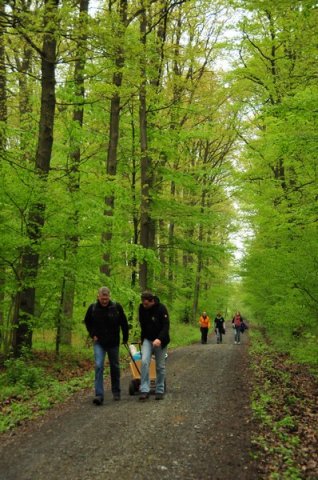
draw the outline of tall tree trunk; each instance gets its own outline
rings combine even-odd
[[[117,171],[117,154],[119,137],[120,117],[120,105],[121,101],[120,94],[120,89],[123,77],[122,71],[124,64],[124,51],[122,45],[123,40],[127,26],[127,0],[120,0],[119,5],[120,23],[116,29],[116,36],[117,48],[115,53],[116,57],[115,62],[115,71],[113,75],[113,79],[114,93],[111,100],[110,111],[109,138],[106,166],[107,181],[115,178]],[[105,209],[104,214],[107,219],[106,226],[107,230],[102,235],[102,242],[104,246],[103,263],[99,271],[107,276],[110,276],[111,270],[111,251],[112,229],[112,218],[114,213],[115,195],[115,186],[111,183],[112,192],[105,199]]]
[[[141,13],[140,26],[140,32],[141,42],[144,48],[144,55],[141,59],[141,74],[142,82],[140,86],[139,97],[139,114],[140,136],[141,166],[141,204],[140,227],[140,244],[145,250],[153,248],[154,244],[155,230],[155,224],[151,216],[151,203],[150,192],[153,185],[153,175],[152,160],[148,150],[147,114],[146,69],[145,61],[146,61],[146,35],[147,21],[145,7]],[[147,288],[151,288],[151,279],[149,273],[149,263],[145,258],[140,264],[139,281],[140,289],[143,290]]]
[[[89,0],[80,0],[79,11],[79,37],[77,41],[77,50],[74,74],[74,87],[76,98],[76,105],[73,112],[73,124],[76,131],[74,137],[70,139],[71,143],[68,190],[71,196],[77,195],[80,187],[80,173],[81,151],[78,132],[83,126],[85,94],[84,71],[86,62],[87,46],[87,27]],[[65,264],[69,264],[69,270],[65,271],[62,280],[61,303],[61,311],[58,317],[60,323],[57,326],[56,353],[60,352],[58,342],[70,345],[72,340],[72,324],[75,292],[76,276],[76,262],[79,240],[78,234],[73,234],[66,238],[65,255]],[[72,226],[71,231],[76,232],[78,227],[79,214],[76,207],[69,221]]]
[[[20,133],[19,146],[20,152],[21,163],[33,164],[34,160],[33,158],[34,153],[32,150],[32,157],[30,154],[30,148],[28,147],[29,139],[28,141],[30,119],[32,116],[32,110],[31,97],[32,97],[30,76],[31,72],[33,56],[34,52],[30,45],[27,42],[23,47],[22,58],[17,54],[15,58],[16,66],[18,71],[19,87],[19,111]]]
[[[141,246],[147,250],[154,249],[155,244],[156,224],[153,218],[151,195],[155,185],[153,159],[149,152],[148,138],[147,87],[148,80],[146,71],[147,53],[146,45],[147,39],[147,27],[151,30],[156,30],[156,45],[157,51],[156,60],[152,60],[152,68],[155,73],[148,81],[154,93],[160,95],[162,88],[163,69],[165,54],[164,47],[166,42],[168,19],[169,12],[181,5],[183,1],[177,3],[173,5],[167,0],[162,0],[155,3],[159,6],[152,22],[151,15],[148,16],[147,9],[148,2],[141,2],[140,21],[140,39],[144,53],[140,63],[141,81],[139,96],[140,147],[141,155],[141,191],[140,242]],[[154,279],[151,269],[151,264],[147,259],[147,254],[146,257],[140,264],[139,283],[142,290],[146,288],[151,288]],[[160,152],[159,157],[159,162],[163,167],[168,159],[166,152]],[[157,125],[150,125],[150,129],[155,129]],[[160,179],[156,178],[156,182],[160,183]]]
[[[13,333],[12,346],[15,355],[19,355],[23,347],[32,348],[32,320],[35,308],[35,281],[37,276],[39,260],[38,246],[41,240],[41,231],[44,224],[45,203],[37,200],[30,207],[27,222],[27,232],[29,244],[23,252],[21,264],[21,281],[20,290],[16,296],[14,317],[13,322],[15,327]],[[41,61],[41,106],[39,126],[38,142],[35,160],[35,174],[45,187],[50,166],[53,138],[53,133],[55,106],[55,77],[56,55],[56,40],[51,26],[56,24],[56,14],[58,6],[58,0],[45,0],[44,28],[48,28],[49,32],[44,33]]]
[[[5,30],[4,26],[0,22],[0,176],[1,172],[2,159],[5,155],[6,145],[6,133],[7,109],[6,75],[5,60],[5,41],[4,43]],[[2,344],[4,333],[4,311],[3,307],[4,305],[5,271],[5,264],[0,260],[0,348]],[[1,1],[0,8],[0,17],[4,12],[4,3]]]
[[[176,256],[175,254],[174,243],[175,225],[174,220],[171,220],[169,224],[168,237],[168,279],[169,285],[168,296],[169,304],[172,305],[174,297],[174,273],[175,260]],[[174,201],[176,193],[176,186],[174,181],[171,182],[170,191],[172,201]]]
[[[179,9],[176,25],[176,31],[175,33],[176,37],[174,41],[174,51],[173,70],[174,74],[173,97],[173,105],[176,106],[180,103],[181,98],[180,77],[181,76],[179,63],[180,45],[182,32],[181,9]],[[168,294],[169,304],[173,305],[174,293],[174,278],[173,269],[175,265],[176,254],[175,253],[174,244],[175,226],[174,219],[172,219],[169,224],[168,243],[168,275],[169,287]],[[172,109],[171,124],[170,130],[175,131],[178,127],[178,119],[174,109]],[[175,201],[176,191],[176,184],[172,179],[170,187],[170,193],[172,201]],[[174,159],[174,168],[177,172],[178,166],[178,160]],[[176,149],[177,151],[177,144]]]
[[[23,42],[22,51],[14,52],[15,66],[18,76],[19,93],[18,97],[19,103],[19,152],[20,164],[24,166],[27,165],[30,169],[34,164],[34,150],[31,154],[28,137],[30,136],[29,127],[32,114],[32,110],[31,97],[32,93],[30,88],[31,68],[34,51],[28,42]],[[7,337],[12,344],[15,332],[15,327],[21,296],[18,292],[13,300],[13,304],[9,311],[13,313],[13,317],[9,316],[12,330]],[[23,255],[26,249],[20,249],[17,261],[18,268],[16,269],[17,281],[19,291],[22,283],[21,274],[21,267],[23,263]],[[21,9],[26,16],[30,14],[29,8],[30,8],[29,2],[22,1],[20,5]],[[15,10],[13,10],[13,19],[16,13]],[[20,219],[23,223],[24,218]],[[24,213],[21,214],[24,217]]]
[[[200,283],[202,267],[202,254],[198,252],[198,260],[197,265],[195,282],[193,292],[193,303],[191,315],[191,321],[194,323],[197,317],[198,311],[199,297],[200,287]]]
[[[203,266],[203,260],[201,251],[199,251],[197,255],[197,262],[196,275],[194,287],[193,299],[192,316],[191,321],[195,322],[197,316],[198,310],[199,298],[201,283],[201,274]],[[203,215],[205,207],[206,192],[203,187],[201,198],[201,214]],[[203,225],[201,224],[199,225],[198,240],[201,243],[203,240]]]
[[[137,207],[136,189],[137,185],[137,176],[136,153],[136,142],[137,144],[136,136],[134,118],[134,110],[132,105],[131,110],[131,124],[132,146],[131,156],[132,160],[132,181],[131,179],[132,203],[133,207],[132,212],[133,234],[132,242],[134,246],[138,246],[139,234],[138,230],[139,226],[139,211]],[[129,262],[131,270],[131,288],[133,292],[136,288],[137,280],[137,264],[138,264],[135,252]],[[128,318],[129,324],[133,324],[134,311],[135,303],[134,299],[132,298],[129,303]]]

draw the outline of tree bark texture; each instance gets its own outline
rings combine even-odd
[[[41,240],[41,230],[44,224],[45,202],[35,201],[30,207],[27,222],[27,232],[29,244],[25,249],[22,256],[21,267],[20,290],[16,296],[15,315],[13,322],[15,327],[12,341],[12,345],[15,355],[19,355],[23,346],[30,348],[32,344],[32,320],[35,308],[35,281],[37,276],[39,260],[38,246]],[[35,174],[45,187],[50,166],[52,148],[55,106],[55,77],[56,55],[56,39],[51,32],[44,32],[41,60],[41,104],[38,139],[38,143],[35,160]],[[46,0],[44,22],[44,28],[56,23],[54,18],[58,5],[58,0]]]
[[[120,108],[121,100],[120,93],[123,77],[122,71],[125,60],[124,50],[122,46],[123,40],[119,42],[119,38],[124,39],[125,31],[127,27],[127,0],[120,0],[119,8],[120,12],[120,24],[117,29],[117,45],[115,63],[115,70],[112,81],[115,91],[112,97],[110,107],[109,139],[106,166],[107,181],[111,181],[116,178],[117,168],[117,157],[120,123]],[[106,226],[107,230],[102,235],[102,242],[104,246],[103,262],[100,271],[107,276],[110,276],[111,270],[111,252],[112,230],[112,218],[114,214],[115,196],[113,185],[111,194],[105,197],[105,209],[104,214],[107,219]]]
[[[75,291],[77,254],[78,250],[79,236],[74,233],[66,238],[65,254],[66,262],[70,264],[69,272],[64,272],[62,283],[61,300],[61,311],[58,317],[60,323],[57,329],[59,333],[58,337],[56,341],[57,347],[57,352],[59,351],[58,340],[63,344],[71,345],[72,335],[72,325]],[[85,88],[84,71],[86,62],[87,46],[87,27],[89,0],[80,0],[79,11],[79,33],[77,43],[77,50],[74,73],[74,88],[76,96],[76,104],[73,111],[73,124],[76,131],[82,129],[84,117]],[[81,147],[78,141],[71,137],[70,140],[71,145],[69,170],[68,189],[71,196],[77,195],[80,188],[80,177]],[[79,213],[76,207],[69,220],[73,232],[77,231],[79,219]],[[75,139],[79,137],[75,132]]]
[[[1,166],[3,159],[5,155],[6,145],[6,131],[5,127],[7,119],[7,102],[6,79],[5,54],[5,45],[4,41],[5,29],[0,22],[0,175],[1,173]],[[3,262],[4,261],[0,261],[0,347],[3,341],[4,314],[3,310],[4,298],[5,276],[5,266]],[[4,3],[0,3],[0,16],[4,11]]]
[[[139,97],[139,115],[140,137],[141,165],[141,204],[140,227],[140,244],[145,250],[153,248],[154,244],[155,230],[155,225],[151,215],[151,203],[150,192],[153,185],[153,179],[152,160],[148,150],[147,123],[147,102],[146,79],[146,70],[144,62],[145,56],[141,60],[141,74],[142,82],[140,86]],[[151,281],[149,273],[149,264],[146,258],[140,263],[139,280],[140,289],[144,290],[151,287]],[[146,35],[147,23],[146,10],[144,9],[141,15],[140,26],[140,33],[142,45],[146,46]]]

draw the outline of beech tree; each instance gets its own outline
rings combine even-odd
[[[22,346],[31,347],[32,343],[32,318],[35,308],[35,281],[38,269],[39,257],[37,247],[41,239],[41,230],[44,224],[45,201],[40,196],[31,201],[28,211],[26,223],[26,230],[29,243],[24,249],[21,260],[20,286],[15,299],[13,322],[14,327],[12,344],[15,354],[20,354]],[[52,31],[52,25],[56,24],[57,16],[58,0],[49,0],[45,3],[43,16],[44,26],[44,31],[41,55],[41,107],[38,138],[34,169],[35,179],[40,190],[45,189],[45,185],[49,171],[53,140],[53,134],[55,103],[55,76],[56,54],[56,40]]]
[[[4,270],[2,333],[8,331],[17,355],[24,345],[31,347],[33,330],[54,330],[57,354],[62,343],[71,343],[73,327],[82,332],[82,320],[87,304],[95,298],[97,287],[106,283],[125,306],[129,307],[130,320],[134,321],[140,290],[150,286],[174,309],[176,320],[194,320],[203,303],[213,308],[226,303],[227,275],[231,259],[229,242],[234,214],[228,189],[232,170],[231,159],[236,133],[237,109],[234,103],[225,103],[230,96],[228,86],[223,85],[215,66],[219,33],[224,26],[223,2],[162,0],[148,2],[132,1],[100,2],[92,14],[87,0],[76,3],[32,2],[16,2],[2,12],[2,33],[6,50],[3,91],[12,96],[4,122],[5,142],[0,145],[4,155],[1,197],[3,221],[0,249]]]
[[[6,73],[5,60],[5,26],[3,21],[0,24],[0,176],[3,176],[2,166],[6,148],[6,133],[7,111]],[[5,331],[4,306],[5,269],[5,260],[1,255],[0,260],[0,347],[2,343]],[[4,5],[2,2],[0,8],[0,14],[2,18],[5,12]]]
[[[237,72],[249,95],[244,99],[254,106],[253,113],[247,112],[251,118],[249,134],[242,137],[246,145],[244,168],[244,198],[249,204],[249,216],[254,236],[248,244],[248,254],[245,261],[244,281],[252,311],[274,336],[276,342],[290,345],[292,339],[306,338],[306,345],[309,337],[317,334],[316,296],[317,288],[316,268],[317,258],[317,243],[314,239],[317,234],[316,212],[317,206],[316,155],[313,148],[314,140],[314,130],[317,122],[314,104],[317,94],[312,61],[316,51],[315,41],[317,13],[315,3],[310,1],[298,2],[265,2],[240,2],[251,14],[242,20],[242,42],[241,57],[243,65]]]
[[[117,170],[117,155],[120,127],[121,89],[123,73],[122,69],[125,61],[124,44],[125,32],[129,20],[127,12],[128,4],[127,0],[121,0],[115,3],[118,9],[118,15],[112,15],[113,5],[110,6],[110,10],[112,29],[114,35],[113,40],[115,44],[113,51],[115,69],[112,77],[113,91],[110,104],[109,133],[106,166],[106,179],[110,181],[116,176]],[[111,274],[111,252],[112,230],[112,221],[106,223],[106,231],[103,232],[102,239],[104,246],[103,263],[101,266],[101,272],[108,276]],[[109,220],[113,215],[115,199],[115,188],[113,188],[109,195],[105,199],[105,217]]]
[[[67,165],[68,189],[71,198],[75,196],[74,201],[75,206],[69,218],[70,229],[66,233],[63,256],[64,263],[65,267],[62,282],[60,303],[61,307],[57,316],[57,321],[56,350],[59,351],[59,343],[71,344],[73,312],[75,295],[77,262],[77,256],[80,238],[78,233],[79,215],[79,210],[77,206],[76,198],[79,194],[80,184],[81,144],[81,131],[83,127],[84,117],[85,91],[85,66],[87,53],[88,17],[89,0],[80,0],[79,7],[77,26],[73,34],[76,44],[74,68],[74,91],[75,103],[73,109],[72,117],[73,131],[71,130],[70,143],[69,161]],[[67,263],[70,264],[67,269]]]

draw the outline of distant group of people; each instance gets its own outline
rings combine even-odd
[[[104,364],[107,353],[110,369],[111,389],[114,401],[121,400],[119,353],[121,331],[123,344],[128,344],[129,332],[128,321],[122,306],[118,303],[111,300],[109,288],[104,286],[99,289],[96,302],[90,305],[86,313],[84,321],[89,334],[93,342],[95,362],[95,396],[92,402],[96,405],[102,405],[104,400]],[[168,310],[151,291],[144,291],[141,296],[141,302],[139,306],[139,320],[141,335],[141,350],[142,356],[139,400],[144,401],[149,398],[150,386],[149,370],[152,354],[156,357],[156,382],[155,399],[160,400],[164,399],[165,369],[167,346],[170,341],[169,331],[170,325]]]
[[[244,321],[242,316],[238,310],[232,318],[232,326],[234,330],[234,344],[240,344],[240,334],[248,327]],[[201,344],[207,344],[208,333],[211,326],[211,322],[209,317],[206,311],[203,311],[199,319],[200,330],[201,334]],[[225,333],[225,321],[223,316],[221,312],[218,312],[214,320],[214,329],[216,336],[217,342],[218,344],[222,343],[223,336]]]

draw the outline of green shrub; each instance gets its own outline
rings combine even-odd
[[[5,375],[6,383],[9,385],[13,385],[20,384],[25,386],[31,389],[39,388],[43,386],[47,383],[47,379],[42,368],[33,366],[29,364],[23,359],[9,359],[5,361],[5,365],[6,369]]]
[[[25,364],[23,360],[19,359],[9,359],[4,362],[4,363],[6,370],[5,376],[7,385],[8,384],[14,385],[18,383],[19,383],[25,369]]]

